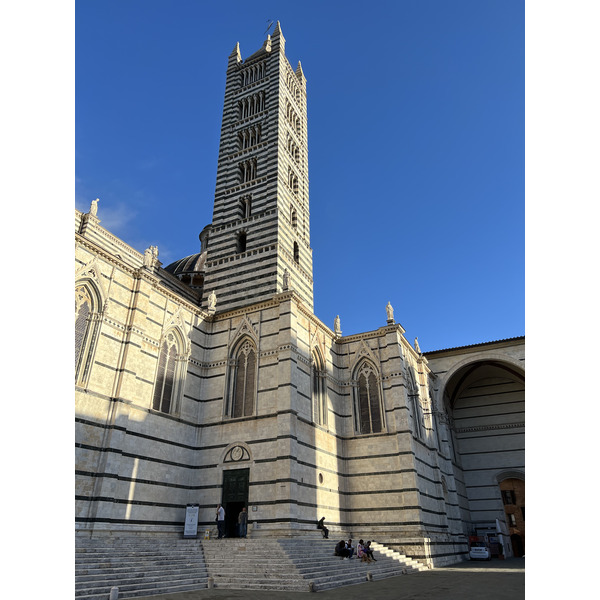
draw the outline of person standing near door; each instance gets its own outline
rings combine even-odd
[[[218,539],[225,537],[225,511],[221,504],[218,504],[216,513],[218,532]]]
[[[241,538],[246,538],[247,534],[247,519],[248,515],[244,506],[238,516],[238,536]]]

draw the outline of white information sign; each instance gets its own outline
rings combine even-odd
[[[184,531],[183,538],[196,538],[197,536],[199,509],[199,505],[187,505],[186,509],[186,513]]]

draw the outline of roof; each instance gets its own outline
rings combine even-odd
[[[176,276],[185,273],[196,273],[204,271],[207,253],[205,252],[194,254],[178,260],[170,264],[164,268],[166,271]]]
[[[499,340],[485,342],[463,346],[454,347],[424,352],[423,353],[424,356],[429,356],[429,355],[438,353],[477,347],[494,344],[512,341],[523,340],[524,342],[525,336],[516,336],[518,337],[507,338]]]

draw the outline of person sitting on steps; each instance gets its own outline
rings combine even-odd
[[[328,534],[329,530],[328,529],[324,524],[324,522],[325,518],[323,517],[318,521],[317,528],[322,530],[323,537],[328,540]]]
[[[357,556],[361,561],[362,562],[372,562],[372,560],[367,554],[364,550],[364,541],[360,538],[357,548]]]
[[[365,545],[364,550],[365,554],[373,561],[377,561],[378,560],[374,558],[373,551],[370,547],[371,543],[371,541],[367,541]]]
[[[345,541],[341,539],[341,541],[337,543],[335,547],[334,554],[335,556],[339,556],[343,559],[347,557],[349,558],[351,553],[347,550]]]

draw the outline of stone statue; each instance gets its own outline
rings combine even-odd
[[[389,321],[393,321],[394,319],[394,311],[392,306],[390,302],[388,300],[388,304],[386,305],[387,319]]]
[[[150,246],[151,251],[154,259],[157,259],[159,254],[157,246]]]
[[[145,250],[144,255],[144,266],[149,268],[152,266],[154,257],[153,252],[153,247],[151,246]]]
[[[420,355],[421,353],[421,351],[419,346],[418,339],[416,336],[414,342],[415,349]]]
[[[211,310],[215,310],[217,301],[217,298],[215,293],[213,289],[208,297],[208,309]]]
[[[92,216],[97,216],[97,211],[99,199],[97,198],[91,202],[89,213]]]
[[[334,333],[337,335],[341,335],[342,332],[341,331],[340,318],[338,314],[335,318],[334,323]]]
[[[287,269],[285,269],[283,276],[283,289],[284,291],[289,289],[290,275]]]

